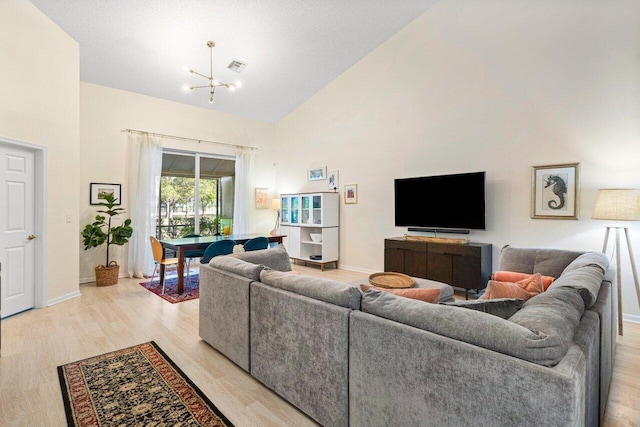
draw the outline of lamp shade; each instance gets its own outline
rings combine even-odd
[[[595,205],[592,216],[593,219],[624,221],[636,221],[640,220],[640,190],[636,189],[600,189],[598,192]]]
[[[281,199],[279,198],[272,198],[271,203],[271,209],[274,210],[279,210],[281,207]]]

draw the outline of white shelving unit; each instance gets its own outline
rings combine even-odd
[[[281,234],[286,235],[283,242],[292,259],[312,263],[319,264],[323,271],[326,264],[332,263],[338,268],[339,250],[339,194],[327,192],[311,193],[287,194],[281,195]],[[322,234],[321,242],[315,242],[310,238],[311,233]]]

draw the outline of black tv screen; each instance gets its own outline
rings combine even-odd
[[[395,179],[395,226],[439,228],[485,229],[485,212],[486,172],[481,172],[455,174]]]

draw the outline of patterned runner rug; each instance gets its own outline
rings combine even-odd
[[[173,426],[177,425],[190,426],[230,427],[234,426],[209,400],[157,345],[153,341],[57,367],[58,371],[67,419],[69,426]]]
[[[177,289],[177,277],[165,278],[165,293],[162,295],[162,286],[159,281],[159,280],[140,282],[140,285],[164,299],[172,303],[176,303],[199,298],[199,274],[190,274],[190,282],[185,274],[184,279],[184,291],[182,294],[178,294]]]

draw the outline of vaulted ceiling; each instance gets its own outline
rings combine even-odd
[[[174,0],[30,0],[33,4],[78,42],[80,49],[80,75],[82,81],[269,122],[278,121],[433,5],[438,0],[267,0],[187,0],[178,2]],[[213,50],[213,76],[223,82],[242,81],[243,87],[233,92],[221,87],[215,90],[214,104],[210,104],[207,88],[184,92],[183,85],[208,85],[207,79],[182,70],[186,66],[208,76],[210,68],[209,49],[206,44],[210,39],[217,44]],[[246,68],[239,74],[226,68],[233,59],[246,63]]]

